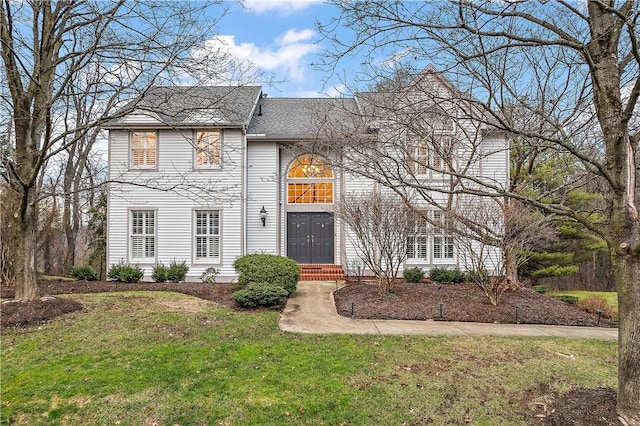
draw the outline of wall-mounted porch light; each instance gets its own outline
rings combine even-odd
[[[263,227],[266,226],[267,211],[266,211],[264,206],[263,205],[259,215],[260,219],[262,222]]]

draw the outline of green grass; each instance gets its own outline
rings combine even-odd
[[[616,386],[617,347],[615,342],[552,338],[349,336],[294,335],[278,330],[278,313],[237,313],[205,301],[173,293],[132,292],[73,296],[87,306],[88,312],[74,313],[37,328],[5,330],[1,343],[2,367],[1,424],[17,424],[224,425],[302,425],[438,424],[519,425],[531,420],[533,402],[575,386]]]
[[[595,295],[602,297],[613,307],[617,308],[618,304],[617,292],[606,292],[586,291],[574,290],[572,291],[555,291],[549,294],[552,295],[567,295],[577,297],[580,299]]]

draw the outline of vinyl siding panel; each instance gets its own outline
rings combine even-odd
[[[482,176],[489,181],[501,185],[506,188],[509,182],[509,148],[508,143],[504,135],[496,132],[497,133],[487,133],[483,140],[482,153]]]
[[[278,254],[277,240],[279,203],[278,190],[278,172],[277,168],[279,151],[278,145],[273,142],[250,142],[248,148],[247,175],[247,253],[263,253]],[[263,226],[259,216],[259,213],[263,206],[267,212],[266,226]]]

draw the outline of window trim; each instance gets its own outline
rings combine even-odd
[[[127,252],[130,263],[141,263],[146,264],[148,263],[155,264],[158,256],[158,210],[153,208],[128,208],[128,248]],[[138,212],[153,213],[154,227],[153,226],[154,250],[153,257],[134,257],[134,246],[133,242],[134,234],[134,214]],[[135,235],[140,235],[144,238],[149,237],[149,234],[144,233]],[[147,226],[145,222],[143,224],[143,229]],[[146,222],[147,218],[146,215],[144,221]]]
[[[194,170],[218,170],[222,169],[223,161],[224,133],[223,129],[219,128],[206,128],[204,129],[194,129],[192,135],[192,164]],[[198,133],[211,132],[216,132],[216,130],[219,134],[218,159],[217,164],[206,164],[198,165],[198,152],[203,150],[198,147]]]
[[[195,264],[204,264],[216,266],[221,266],[223,257],[223,209],[216,207],[208,207],[204,208],[193,208],[191,216],[192,218],[191,246],[192,246],[192,262]],[[197,235],[197,214],[200,212],[218,212],[218,257],[213,257],[197,258],[197,245],[196,241]]]
[[[129,131],[129,170],[157,170],[159,162],[159,131],[157,130],[133,129]],[[135,133],[155,133],[155,164],[151,165],[138,165],[134,164],[134,137]]]

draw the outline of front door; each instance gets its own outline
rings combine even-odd
[[[298,263],[311,264],[332,264],[334,261],[334,228],[333,215],[330,213],[287,213],[287,255]]]

